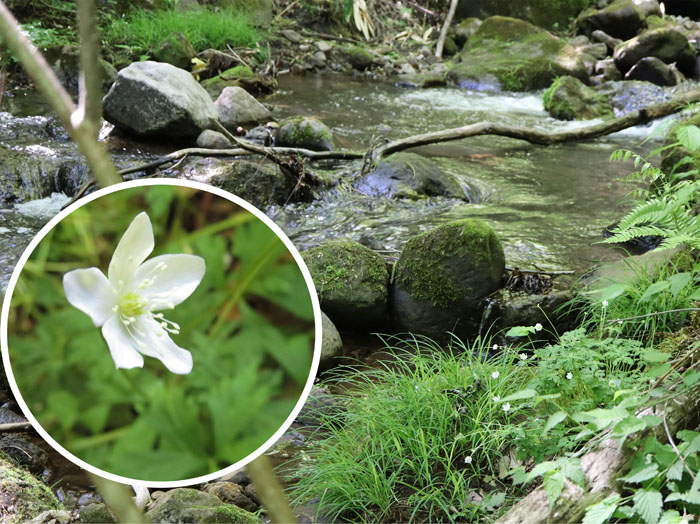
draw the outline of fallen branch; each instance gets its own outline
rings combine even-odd
[[[10,423],[0,424],[0,433],[19,432],[27,431],[33,428],[29,422],[17,422],[15,423]]]
[[[571,275],[575,274],[575,271],[571,270],[551,271],[527,270],[516,268],[510,268],[506,267],[504,270],[514,272],[512,271],[517,271],[524,274],[533,274],[538,275],[538,274],[550,276]]]
[[[546,145],[597,138],[676,113],[689,103],[700,101],[700,89],[696,89],[675,97],[669,101],[653,105],[617,118],[582,128],[560,132],[547,132],[525,127],[504,125],[486,121],[456,128],[418,135],[390,142],[374,150],[374,159],[375,163],[383,157],[396,152],[415,147],[455,140],[482,135],[494,135],[523,140],[537,145]]]

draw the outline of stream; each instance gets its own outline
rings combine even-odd
[[[631,170],[630,165],[609,162],[610,153],[623,146],[647,153],[654,145],[639,145],[651,130],[641,126],[593,141],[544,147],[506,138],[485,136],[420,148],[416,151],[431,158],[445,171],[457,176],[474,203],[448,198],[432,198],[416,201],[369,198],[356,192],[332,189],[324,192],[320,199],[310,204],[291,204],[267,210],[301,250],[337,238],[357,239],[370,234],[392,259],[410,236],[455,219],[474,216],[484,219],[498,232],[505,249],[508,267],[549,270],[572,269],[580,274],[601,261],[619,256],[609,246],[597,244],[603,229],[621,215],[626,194],[633,188],[623,180]],[[563,122],[550,118],[542,108],[541,93],[489,93],[447,88],[407,89],[389,84],[336,76],[298,77],[281,77],[279,91],[265,100],[278,120],[295,115],[314,115],[331,127],[342,147],[365,150],[373,139],[393,139],[488,120],[546,130],[565,130],[591,122]],[[20,174],[29,194],[45,197],[0,207],[0,283],[5,289],[15,262],[36,231],[68,201],[62,190],[74,190],[85,176],[78,153],[48,114],[48,107],[35,94],[17,95],[4,105],[13,115],[0,112],[0,146],[28,156],[27,173]],[[152,160],[166,151],[163,147],[110,138],[109,151],[119,166]],[[349,176],[360,169],[360,162],[344,162],[312,167],[317,170],[327,169],[336,177]]]

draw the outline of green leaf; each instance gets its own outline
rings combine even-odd
[[[618,480],[630,483],[640,483],[645,481],[651,478],[655,477],[658,471],[658,464],[654,463],[641,468],[637,468],[633,470],[625,476],[618,479]]]
[[[609,303],[619,296],[625,293],[628,289],[628,285],[618,284],[612,284],[601,289],[597,291],[599,294],[598,298],[600,302],[607,300]]]
[[[678,293],[682,290],[691,282],[692,278],[691,274],[688,272],[683,272],[672,275],[668,280],[670,284],[670,291],[674,298],[677,297]]]
[[[561,494],[565,480],[563,472],[559,472],[545,476],[543,485],[549,502],[550,510]]]
[[[561,397],[561,393],[556,393],[554,394],[538,395],[535,400],[534,406],[535,405],[536,406],[541,402],[545,401],[546,400],[551,400],[556,399]]]
[[[542,431],[542,436],[546,435],[546,433],[562,421],[566,419],[568,415],[563,411],[559,411],[549,416],[547,421]]]
[[[616,424],[611,435],[618,438],[623,438],[646,428],[645,422],[633,415],[630,415]]]
[[[602,501],[587,508],[583,519],[582,524],[602,524],[608,521],[615,511],[620,500],[620,495],[611,495]]]
[[[678,141],[687,149],[692,153],[693,152],[700,148],[700,129],[694,125],[684,125],[677,128],[676,134]]]
[[[503,504],[505,500],[505,492],[498,491],[500,492],[490,493],[484,498],[482,504],[484,507],[489,508],[497,507]]]
[[[683,464],[680,460],[676,460],[668,469],[665,477],[669,480],[681,480],[682,478],[684,469]]]
[[[535,328],[532,326],[514,326],[508,330],[505,335],[507,337],[520,337],[535,333]]]
[[[544,475],[558,467],[557,463],[552,461],[547,461],[536,465],[525,477],[525,483],[530,481],[538,476]]]
[[[683,381],[685,386],[692,386],[700,380],[700,372],[693,369],[689,369],[683,376]]]
[[[570,458],[563,464],[562,470],[566,478],[570,480],[581,487],[585,487],[586,480],[585,475],[583,471],[582,466],[580,459],[576,458]]]
[[[647,524],[657,524],[662,509],[663,503],[661,492],[654,490],[641,489],[636,491],[633,496],[634,508],[635,510]]]
[[[683,519],[678,511],[674,510],[667,510],[662,514],[658,524],[681,524],[683,521]]]
[[[668,353],[664,352],[651,348],[652,349],[645,350],[642,355],[643,360],[653,363],[658,363],[665,362],[672,356]]]
[[[670,283],[667,279],[662,281],[656,282],[650,285],[639,299],[638,302],[641,303],[647,302],[650,299],[655,295],[659,293],[664,291],[670,287]]]
[[[538,393],[534,390],[530,389],[525,389],[505,397],[500,400],[501,403],[506,402],[510,402],[510,401],[526,399],[535,397]]]
[[[663,422],[662,418],[655,415],[646,415],[641,417],[641,419],[648,428],[655,427],[659,425]]]

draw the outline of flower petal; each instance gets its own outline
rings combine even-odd
[[[102,328],[102,333],[109,347],[111,355],[117,368],[124,368],[128,369],[136,367],[143,367],[144,362],[143,358],[139,352],[138,340],[133,337],[121,321],[117,315],[112,315],[105,323]]]
[[[142,212],[135,217],[120,240],[115,250],[109,265],[108,272],[109,281],[118,288],[118,284],[121,280],[126,286],[130,282],[136,270],[152,251],[154,247],[154,237],[150,219],[146,213]]]
[[[176,254],[154,257],[143,264],[137,269],[132,282],[133,290],[149,302],[149,310],[154,311],[171,308],[185,300],[196,288],[203,278],[206,268],[204,259],[194,255]]]
[[[102,326],[113,313],[112,309],[116,302],[115,294],[107,278],[97,267],[73,270],[63,275],[64,292],[69,303],[73,306],[90,316],[96,327]]]
[[[136,320],[135,326],[139,333],[139,339],[144,345],[139,345],[138,350],[145,355],[159,359],[172,373],[181,374],[187,374],[192,370],[193,362],[192,356],[190,352],[176,345],[172,340],[167,332],[161,327],[160,323],[153,319],[142,316]]]

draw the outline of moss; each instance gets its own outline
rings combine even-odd
[[[29,472],[12,464],[11,460],[4,454],[0,452],[0,493],[12,500],[12,512],[3,513],[4,522],[8,523],[23,522],[37,516],[41,512],[54,509],[60,510],[64,508],[45,484],[32,476]]]
[[[298,143],[306,143],[326,140],[330,140],[332,138],[330,133],[323,129],[316,131],[314,130],[312,125],[303,119],[302,119],[295,124],[294,125],[292,131],[292,139]]]
[[[226,80],[233,79],[246,78],[250,78],[254,77],[254,73],[251,68],[247,65],[239,65],[232,68],[228,69],[220,74],[221,78]]]
[[[552,84],[543,95],[543,106],[553,117],[565,120],[586,119],[612,117],[613,111],[606,98],[577,79],[569,76],[556,77]]]
[[[223,520],[216,519],[217,521],[230,523],[243,524],[259,524],[261,519],[254,514],[230,504],[226,504],[221,506],[216,507],[216,512]]]
[[[313,277],[314,282],[320,294],[331,294],[342,292],[355,283],[361,282],[377,292],[385,292],[388,275],[384,260],[381,256],[361,244],[351,241],[333,241],[304,252],[303,256]]]
[[[407,242],[401,257],[395,266],[394,275],[397,282],[417,299],[428,301],[434,306],[448,307],[465,296],[472,294],[474,290],[461,284],[457,284],[456,276],[449,272],[443,262],[446,258],[470,259],[474,267],[495,270],[499,279],[502,270],[497,267],[504,265],[503,249],[498,238],[493,231],[485,222],[475,219],[464,219],[449,223],[434,230],[413,237]]]

